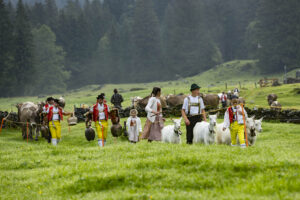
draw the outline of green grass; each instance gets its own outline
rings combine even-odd
[[[183,135],[182,139],[183,144],[177,145],[154,142],[150,143],[143,141],[135,145],[129,143],[125,140],[120,138],[114,142],[109,132],[108,145],[104,148],[97,147],[97,141],[87,142],[84,136],[84,124],[79,124],[72,128],[69,134],[66,123],[63,123],[63,139],[57,147],[53,147],[41,139],[37,142],[33,141],[26,142],[22,140],[20,131],[4,129],[0,137],[0,199],[300,199],[300,142],[299,125],[285,124],[263,123],[264,132],[260,135],[255,146],[245,149],[221,145],[206,146],[198,144],[190,146],[185,144],[185,128],[182,126]]]
[[[247,149],[233,148],[229,146],[217,145],[208,146],[200,145],[189,146],[185,144],[185,126],[182,127],[183,135],[181,145],[164,144],[155,142],[150,144],[144,140],[136,145],[129,144],[123,137],[114,142],[109,132],[108,145],[101,149],[97,146],[97,141],[87,142],[84,136],[84,123],[71,128],[70,134],[65,121],[62,128],[63,141],[56,147],[51,146],[41,139],[37,142],[31,141],[27,142],[22,140],[20,130],[4,129],[0,136],[0,199],[170,199],[300,199],[300,142],[299,125],[277,123],[263,123],[264,132],[259,136],[255,146]],[[245,97],[249,107],[259,106],[267,107],[266,95],[275,92],[284,108],[295,108],[300,109],[300,95],[296,93],[295,89],[300,88],[300,84],[286,85],[277,87],[255,88],[253,84],[263,77],[255,65],[255,61],[234,61],[222,64],[214,69],[192,77],[175,81],[140,84],[105,84],[100,90],[98,85],[89,86],[62,94],[53,94],[57,97],[64,95],[67,104],[66,111],[72,110],[74,105],[78,106],[82,103],[92,105],[95,101],[95,97],[101,92],[105,91],[108,101],[114,88],[119,88],[125,100],[124,107],[130,106],[130,97],[149,95],[153,86],[160,86],[164,95],[172,93],[189,93],[190,84],[196,82],[202,86],[201,92],[218,93],[225,90],[225,79],[228,84],[228,89],[232,89],[242,84],[241,96]],[[16,111],[15,104],[21,102],[30,101],[37,102],[46,99],[35,97],[22,97],[18,98],[0,98],[0,110]],[[130,88],[145,88],[140,91],[130,91]],[[282,78],[281,74],[275,74],[271,76]],[[294,76],[294,72],[290,72],[290,76]],[[166,124],[171,124],[169,118]]]

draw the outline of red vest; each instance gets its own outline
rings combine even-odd
[[[227,99],[226,95],[222,95],[221,98],[222,101],[224,97],[224,101],[228,100]]]
[[[48,117],[48,121],[52,121],[53,113],[53,106],[51,106],[49,110]],[[63,109],[59,108],[58,107],[59,111],[60,120],[63,120],[63,117],[62,110]]]
[[[228,110],[230,123],[231,125],[234,121],[234,115],[232,107],[229,107]]]
[[[46,110],[47,110],[49,106],[48,102],[45,106]]]
[[[99,121],[99,116],[98,103],[94,105],[93,110],[93,120],[95,123],[98,119]],[[108,120],[108,108],[107,104],[103,103],[105,104],[103,104],[104,106],[105,120]]]

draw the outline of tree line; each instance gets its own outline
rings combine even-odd
[[[66,0],[63,5],[57,5],[55,0],[46,0],[28,4],[20,0],[16,3],[8,1],[0,0],[0,96],[17,96],[56,93],[90,84],[147,82],[161,80],[172,80],[197,74],[211,68],[220,63],[237,59],[258,59],[261,72],[266,73],[282,71],[284,64],[290,69],[296,68],[300,60],[300,30],[299,26],[300,12],[300,3],[296,0],[283,1],[275,0],[159,0]]]

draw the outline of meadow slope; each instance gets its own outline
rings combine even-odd
[[[185,144],[185,128],[182,123],[183,134],[182,138],[183,144],[177,145],[157,143],[150,143],[143,141],[135,145],[128,143],[125,138],[112,139],[110,131],[107,146],[101,149],[97,145],[97,141],[87,142],[84,136],[85,127],[83,123],[74,126],[69,133],[66,122],[63,122],[62,136],[64,140],[56,147],[50,146],[42,137],[38,142],[22,140],[20,130],[8,129],[3,129],[0,138],[0,199],[128,199],[296,199],[300,199],[300,126],[295,124],[271,123],[263,122],[263,132],[259,135],[256,145],[247,149],[233,148],[229,146],[217,145],[207,146],[198,144],[190,146]],[[57,97],[63,95],[67,103],[66,110],[71,111],[74,105],[79,106],[83,103],[91,105],[95,102],[95,97],[101,92],[105,91],[108,101],[114,88],[118,88],[125,99],[124,106],[130,106],[130,97],[149,95],[153,86],[160,86],[164,95],[175,93],[189,93],[190,84],[196,82],[202,86],[201,91],[207,93],[218,93],[225,90],[224,79],[228,84],[228,89],[232,89],[242,84],[241,96],[246,97],[248,107],[267,107],[266,96],[270,93],[276,93],[283,107],[300,109],[300,84],[284,85],[276,87],[256,88],[254,84],[262,77],[255,65],[255,61],[234,61],[218,66],[214,69],[192,77],[175,81],[133,84],[109,84],[101,86],[97,85],[88,86],[61,94],[53,94]],[[38,97],[0,98],[0,110],[16,111],[15,104],[19,102],[31,101],[36,102],[44,100],[46,96]],[[241,75],[241,70],[246,70],[246,76]],[[142,90],[132,91],[138,87]],[[167,124],[172,123],[167,118]],[[272,77],[281,77],[280,74]],[[143,117],[142,123],[146,122]]]
[[[110,132],[107,147],[100,149],[97,145],[97,141],[87,142],[84,136],[84,125],[80,124],[72,128],[69,134],[66,123],[63,123],[63,139],[57,147],[53,147],[41,139],[37,142],[33,141],[26,142],[21,139],[21,132],[14,130],[3,130],[0,136],[0,199],[116,199],[292,199],[300,199],[300,140],[299,125],[285,124],[263,123],[263,130],[255,146],[245,149],[221,145],[206,146],[197,144],[190,146],[185,144],[185,131],[183,127],[183,144],[179,145],[156,143],[150,143],[143,141],[135,145],[129,143],[124,139],[112,140]]]

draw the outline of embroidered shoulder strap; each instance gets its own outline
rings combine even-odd
[[[199,103],[198,107],[199,107],[198,113],[200,116],[201,112],[201,106],[200,99],[201,97],[199,95],[198,100],[198,105]]]
[[[191,100],[189,95],[187,98],[188,98],[188,115],[190,115],[191,104]]]

